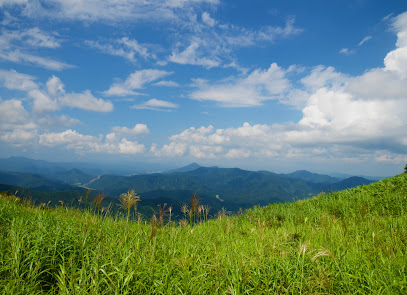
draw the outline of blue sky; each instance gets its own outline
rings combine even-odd
[[[134,163],[159,163],[165,166],[180,166],[193,162],[205,165],[286,172],[302,169],[318,172],[340,172],[353,174],[390,175],[402,172],[407,159],[407,2],[398,0],[380,1],[371,0],[293,1],[152,0],[148,1],[56,0],[0,0],[0,157],[22,156],[53,161],[64,161]]]

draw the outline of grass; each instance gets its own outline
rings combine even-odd
[[[222,214],[216,219],[194,224],[182,220],[179,225],[173,222],[165,224],[129,221],[125,218],[93,213],[61,206],[54,209],[36,207],[10,196],[0,196],[0,283],[2,294],[407,294],[407,173],[369,185],[334,193],[324,194],[305,200],[253,208],[233,217]]]

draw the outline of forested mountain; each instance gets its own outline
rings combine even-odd
[[[0,172],[0,184],[7,185],[12,185],[40,192],[55,192],[75,190],[78,186],[89,188],[96,192],[103,193],[112,198],[117,198],[123,193],[133,188],[149,206],[155,208],[160,200],[176,204],[188,203],[192,195],[196,193],[201,202],[217,210],[224,207],[228,210],[234,210],[251,207],[255,205],[265,205],[270,203],[291,201],[295,199],[303,199],[317,194],[323,191],[336,191],[372,182],[360,177],[352,177],[344,179],[313,173],[303,170],[287,174],[278,174],[266,171],[249,171],[236,168],[202,167],[195,163],[164,173],[142,174],[129,176],[117,175],[102,175],[97,177],[76,168],[69,169],[59,167],[54,163],[23,158],[14,158],[10,163],[14,162],[20,163],[14,169],[38,171],[43,167],[45,173],[40,174],[4,171]],[[56,193],[46,195],[50,200],[57,201],[58,197]],[[71,198],[77,197],[78,193],[74,193]],[[38,197],[38,192],[31,195]],[[78,190],[83,194],[84,188]],[[38,198],[45,202],[46,198]],[[4,168],[10,168],[7,164]],[[64,192],[64,196],[70,195]]]

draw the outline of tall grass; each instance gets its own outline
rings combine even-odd
[[[250,209],[236,216],[219,215],[218,219],[192,225],[185,222],[180,227],[171,222],[164,226],[135,222],[116,217],[97,215],[62,206],[51,210],[32,206],[11,196],[0,196],[0,284],[3,294],[407,294],[407,173],[371,185],[329,194],[322,194],[311,199]]]

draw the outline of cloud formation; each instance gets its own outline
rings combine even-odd
[[[42,67],[48,69],[60,71],[61,70],[74,67],[73,66],[53,59],[32,54],[33,49],[44,48],[54,49],[61,46],[60,41],[57,40],[54,35],[43,31],[36,27],[19,30],[10,30],[2,29],[0,37],[0,59],[11,62],[18,63],[24,63]]]
[[[241,78],[233,78],[223,82],[213,84],[200,80],[194,82],[198,89],[191,94],[191,99],[215,101],[222,106],[232,107],[241,106],[247,107],[259,105],[270,99],[278,99],[282,102],[302,106],[302,117],[297,123],[266,125],[245,123],[240,127],[221,129],[216,129],[212,126],[196,128],[192,127],[170,137],[169,142],[161,148],[154,146],[152,152],[159,156],[175,156],[184,155],[194,158],[214,158],[218,159],[237,158],[272,158],[279,159],[296,158],[300,159],[317,157],[328,159],[334,157],[348,161],[365,158],[374,161],[407,161],[407,118],[404,113],[407,108],[407,12],[394,18],[393,26],[398,36],[396,48],[386,55],[383,67],[371,69],[359,76],[350,76],[338,72],[332,67],[319,66],[312,69],[306,76],[299,80],[299,88],[294,87],[287,74],[288,70],[281,69],[278,65],[272,64],[268,70],[256,70]],[[301,99],[296,99],[295,95],[300,95]]]
[[[131,155],[142,153],[145,151],[145,146],[135,141],[131,141],[124,138],[117,137],[115,133],[111,133],[105,136],[98,136],[84,135],[72,129],[61,132],[54,132],[41,134],[39,137],[39,144],[44,146],[51,147],[64,146],[67,150],[72,150],[79,154],[98,153],[121,154],[133,154]],[[123,127],[116,127],[117,131],[126,133],[128,130],[130,133],[134,132],[138,133],[140,128],[143,129],[143,133],[148,126],[135,125],[133,132]]]
[[[122,57],[131,62],[136,62],[138,57],[145,59],[151,58],[155,59],[157,58],[155,54],[151,53],[147,46],[143,44],[140,44],[137,40],[126,37],[122,37],[122,38],[114,40],[110,42],[103,42],[90,40],[86,40],[85,43],[89,46],[97,49],[105,53],[110,55]]]
[[[10,90],[19,90],[25,92],[29,98],[33,100],[33,110],[36,112],[51,112],[56,111],[64,107],[77,108],[90,111],[101,112],[111,112],[113,109],[113,104],[109,101],[108,101],[94,97],[90,91],[86,90],[81,93],[66,93],[62,82],[58,77],[54,76],[50,77],[46,84],[45,88],[40,87],[35,81],[35,77],[28,75],[19,73],[13,70],[6,71],[0,69],[0,86],[4,87]]]
[[[197,5],[203,3],[214,5],[218,4],[220,0],[163,0],[141,1],[126,0],[120,1],[106,1],[102,0],[86,1],[56,0],[51,1],[27,0],[4,0],[0,2],[0,7],[7,7],[14,6],[20,8],[22,14],[31,17],[45,17],[55,19],[65,19],[78,20],[87,22],[106,21],[114,22],[125,21],[130,21],[134,22],[141,21],[149,21],[153,20],[158,21],[176,21],[177,17],[175,13],[178,9],[184,12],[191,10]]]
[[[198,89],[189,94],[191,99],[202,101],[213,101],[223,107],[241,107],[260,106],[265,100],[277,99],[290,89],[290,82],[286,77],[286,71],[278,66],[275,62],[266,70],[256,69],[243,78],[237,78],[221,82],[214,85],[210,85],[205,81],[195,81]]]
[[[167,101],[160,100],[153,98],[141,104],[133,105],[132,108],[135,109],[145,109],[159,111],[170,111],[175,109],[178,108],[178,105]]]
[[[113,83],[108,90],[103,93],[108,96],[122,96],[139,95],[141,94],[133,90],[143,89],[144,85],[155,81],[172,74],[172,72],[162,71],[164,70],[147,69],[137,71],[128,76],[124,82]]]

